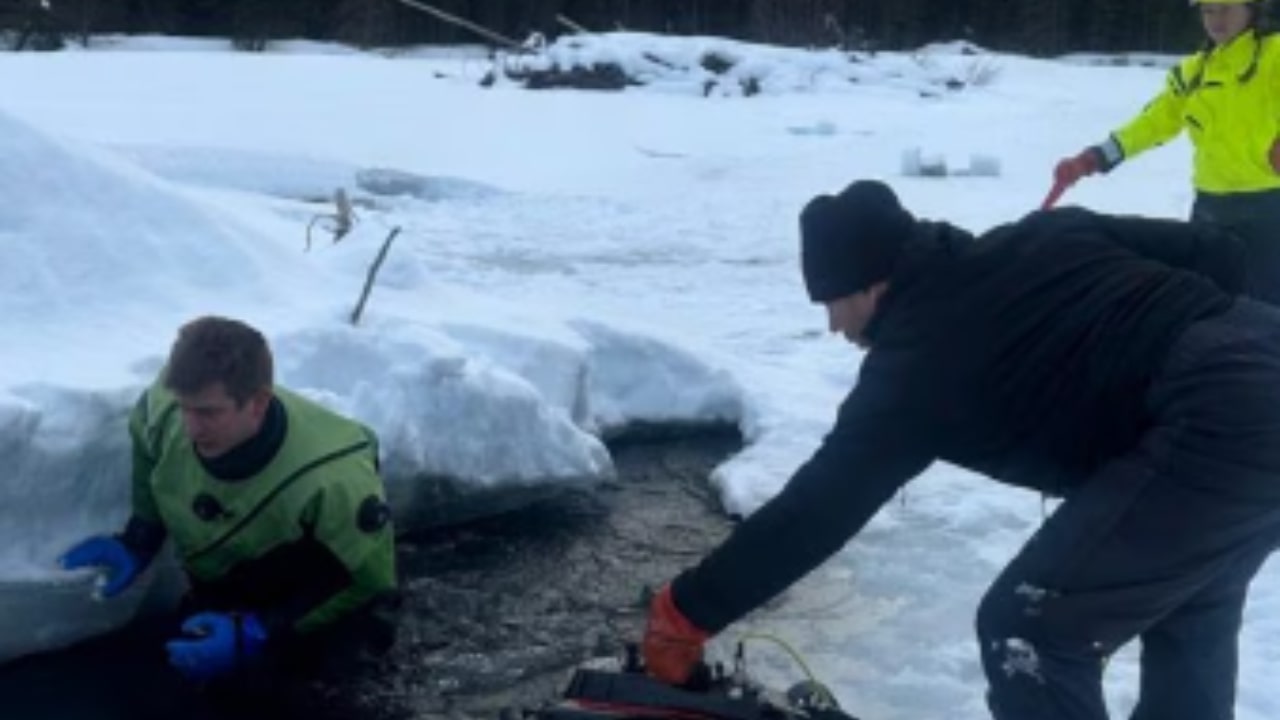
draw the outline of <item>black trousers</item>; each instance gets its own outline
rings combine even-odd
[[[1249,583],[1280,540],[1280,310],[1242,298],[1226,316],[1197,323],[1178,340],[1146,396],[1153,425],[1133,450],[1107,464],[1062,503],[988,590],[978,610],[977,631],[989,686],[988,703],[995,720],[1104,720],[1107,716],[1101,682],[1106,658],[1134,638],[1142,641],[1140,697],[1133,720],[1229,720],[1234,717],[1238,636]]]
[[[1192,209],[1192,220],[1213,223],[1229,228],[1242,238],[1246,247],[1248,259],[1248,270],[1245,293],[1266,303],[1280,306],[1280,189],[1262,192],[1221,195],[1198,193]]]

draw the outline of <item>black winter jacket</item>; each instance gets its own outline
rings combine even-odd
[[[856,384],[840,408],[836,424],[813,456],[776,496],[743,522],[723,545],[672,583],[675,603],[698,627],[715,633],[789,586],[843,546],[900,487],[939,458],[1011,484],[1059,494],[1084,481],[1101,463],[1133,447],[1148,423],[1143,395],[1173,342],[1193,322],[1225,312],[1242,285],[1245,267],[1241,242],[1221,229],[1181,222],[1110,216],[1070,208],[1037,213],[977,237],[947,224],[920,222],[902,251],[867,333],[871,343]]]

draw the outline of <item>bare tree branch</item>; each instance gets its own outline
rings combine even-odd
[[[350,319],[352,325],[358,325],[368,298],[377,275],[388,253],[390,246],[401,231],[401,227],[397,226],[390,233],[384,242],[369,271],[360,297]]]
[[[439,19],[471,31],[489,40],[519,52],[529,52],[529,49],[519,42],[472,22],[417,0],[396,0],[407,6],[429,14]]]
[[[334,194],[335,212],[331,214],[316,214],[308,224],[306,234],[306,251],[310,251],[312,244],[312,233],[316,223],[326,219],[333,220],[334,224],[331,228],[327,228],[333,237],[332,242],[335,244],[342,240],[353,228],[355,219],[351,203],[344,188],[337,188]]]
[[[590,34],[591,32],[583,26],[577,23],[563,14],[557,14],[556,17],[557,22],[567,27],[575,32],[583,34]]]

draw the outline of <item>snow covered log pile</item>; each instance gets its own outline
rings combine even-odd
[[[635,86],[710,97],[747,97],[759,94],[841,90],[873,85],[906,88],[923,96],[933,96],[990,82],[997,72],[981,51],[968,44],[935,45],[913,53],[854,53],[834,49],[816,50],[776,47],[708,37],[677,37],[638,33],[615,33],[569,35],[534,51],[498,55],[493,68],[480,83],[487,87],[512,85],[528,89],[565,88],[616,91]]]

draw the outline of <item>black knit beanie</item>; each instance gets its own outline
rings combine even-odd
[[[915,227],[915,218],[900,205],[894,192],[885,184],[877,181],[861,180],[853,182],[838,195],[819,195],[806,204],[800,214],[802,271],[809,296],[813,302],[827,302],[859,292],[889,277],[903,243]]]

